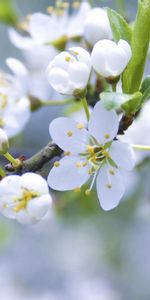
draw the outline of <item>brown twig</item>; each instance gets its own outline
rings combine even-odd
[[[35,172],[42,173],[42,171],[40,172],[46,163],[50,162],[54,157],[61,156],[62,152],[63,152],[56,144],[50,143],[47,145],[41,150],[30,158],[26,160],[23,160],[22,163],[21,167],[20,167],[16,169],[15,170],[13,166],[9,164],[5,166],[5,168],[7,172],[8,176],[10,174],[23,174],[27,172]]]

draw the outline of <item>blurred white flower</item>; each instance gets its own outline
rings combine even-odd
[[[14,74],[15,75],[11,78],[13,79],[13,84],[18,94],[18,97],[21,97],[23,95],[27,96],[32,96],[41,100],[46,101],[50,99],[53,99],[53,95],[54,93],[47,80],[45,72],[45,68],[46,66],[44,64],[43,68],[39,66],[37,68],[33,69],[27,69],[25,65],[23,63],[16,59],[12,58],[7,58],[6,62],[8,66]],[[32,52],[32,54],[29,59],[34,56]],[[24,69],[24,72],[20,72],[23,71]]]
[[[125,136],[120,136],[120,139],[123,139],[132,144],[149,145],[150,145],[150,101],[149,101],[144,104],[142,109],[137,117],[132,124],[128,129],[126,132]],[[150,156],[150,151],[135,150],[136,157],[139,162],[143,159],[148,156]]]
[[[86,20],[85,18],[84,27],[84,37],[87,42],[92,46],[97,42],[104,39],[112,39],[112,33],[109,21],[106,10],[102,8],[93,8],[88,14]]]
[[[134,156],[133,151],[130,145],[113,139],[116,137],[119,125],[119,121],[115,111],[107,111],[99,101],[95,106],[91,114],[88,126],[88,132],[81,123],[78,123],[71,119],[62,117],[53,120],[50,126],[50,134],[54,142],[69,155],[63,158],[59,162],[55,162],[53,167],[50,172],[48,178],[48,183],[51,188],[62,191],[68,190],[79,189],[87,181],[92,177],[92,182],[89,189],[85,192],[88,195],[96,179],[97,194],[101,205],[104,210],[109,210],[117,206],[124,193],[124,185],[123,178],[121,174],[121,169],[130,170],[134,167]]]
[[[80,47],[72,47],[74,48],[69,48],[68,51],[64,51],[57,55],[50,63],[47,68],[47,77],[49,82],[54,89],[58,92],[62,94],[71,95],[76,95],[81,93],[86,87],[89,79],[91,68],[91,61],[89,53],[84,49]]]
[[[0,154],[4,154],[8,151],[9,147],[8,137],[7,136],[4,130],[0,128]]]
[[[116,77],[120,75],[123,72],[132,56],[131,48],[129,44],[124,40],[120,40],[117,45],[115,42],[108,40],[102,40],[98,42],[97,42],[94,47],[91,55],[91,59],[92,65],[95,71],[100,75],[106,78],[112,77]]]
[[[52,199],[49,193],[48,187],[45,179],[43,179],[40,175],[33,173],[27,173],[21,176],[17,175],[11,175],[4,178],[2,180],[0,183],[0,212],[6,217],[12,219],[16,219],[19,223],[26,224],[33,224],[39,222],[47,213],[51,206]]]
[[[20,77],[18,76],[19,72],[19,67],[21,67],[23,67],[19,64],[16,64],[16,76],[12,76],[7,74],[7,73],[0,72],[0,127],[3,128],[9,138],[14,136],[21,132],[29,119],[30,115],[30,105],[29,100],[24,94],[25,92],[24,87],[26,90],[26,80],[22,79],[25,78],[23,73],[21,73]],[[21,68],[20,69],[20,71],[24,72],[25,71]]]
[[[78,37],[83,35],[83,24],[88,12],[90,11],[90,6],[87,1],[83,1],[81,4],[79,9],[74,11],[73,11],[72,15],[68,13],[68,9],[66,9],[59,14],[55,8],[51,13],[51,15],[47,15],[42,13],[35,13],[31,15],[28,21],[28,24],[26,29],[29,34],[29,37],[24,37],[18,34],[15,30],[11,29],[9,31],[9,35],[12,42],[18,47],[22,49],[30,49],[38,45],[51,43],[58,40],[62,38],[66,43],[68,39]]]

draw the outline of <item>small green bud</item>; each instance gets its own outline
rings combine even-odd
[[[7,136],[4,130],[0,128],[0,154],[2,154],[2,155],[6,153],[8,151],[9,147],[8,137]]]

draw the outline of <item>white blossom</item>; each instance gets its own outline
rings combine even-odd
[[[150,142],[150,121],[149,123],[150,117],[150,101],[147,101],[143,106],[139,114],[135,119],[131,126],[128,129],[126,133],[124,138],[126,142],[134,144],[136,144],[148,146]],[[141,162],[145,157],[149,157],[150,155],[150,151],[138,150],[136,150],[135,153],[137,162]],[[122,135],[121,137],[120,135],[120,139],[123,139]]]
[[[12,42],[18,47],[22,49],[30,49],[35,46],[49,44],[60,39],[65,39],[63,40],[67,42],[70,38],[74,38],[83,35],[83,27],[84,21],[87,15],[90,10],[90,6],[87,1],[83,1],[80,6],[78,10],[73,11],[73,13],[69,15],[68,9],[64,9],[64,11],[61,11],[61,14],[57,13],[57,9],[52,11],[51,15],[47,15],[42,13],[36,13],[32,14],[28,20],[27,24],[26,29],[29,35],[24,37],[18,34],[15,30],[11,29],[9,31],[9,35]]]
[[[27,69],[25,65],[23,63],[16,59],[12,58],[8,58],[6,61],[8,66],[14,74],[13,79],[13,84],[20,98],[23,94],[27,97],[31,96],[40,99],[42,102],[42,100],[46,101],[50,99],[53,99],[53,91],[48,82],[46,77],[45,70],[45,64],[42,69],[42,63],[38,66],[35,68],[29,68]],[[23,69],[24,68],[25,72],[26,73],[22,74],[20,68],[18,74],[16,74],[17,66],[19,66],[20,65]],[[37,56],[30,52],[29,50],[27,56],[30,61],[33,56]],[[39,58],[40,52],[38,55],[39,62],[40,60],[40,56]],[[37,62],[32,62],[33,64]]]
[[[97,42],[104,39],[112,39],[112,33],[109,21],[106,10],[102,8],[93,8],[88,14],[86,20],[85,18],[84,27],[84,37],[87,42],[92,46]]]
[[[32,173],[27,173],[21,176],[17,175],[11,175],[4,178],[2,180],[0,183],[0,212],[6,217],[12,219],[16,219],[19,223],[26,224],[33,224],[38,222],[46,215],[49,210],[51,206],[52,199],[49,193],[48,187],[45,179],[43,179],[40,175]]]
[[[134,165],[134,156],[133,151],[129,144],[115,140],[118,131],[119,123],[118,117],[115,111],[107,111],[99,101],[95,106],[91,114],[88,126],[88,131],[84,128],[83,124],[75,122],[74,120],[64,117],[58,118],[52,121],[50,125],[50,134],[53,140],[60,148],[64,150],[66,155],[59,162],[55,162],[53,167],[50,172],[48,178],[48,183],[51,188],[62,191],[69,190],[78,190],[87,181],[92,177],[92,182],[89,189],[86,192],[88,195],[96,179],[97,194],[101,205],[104,210],[109,210],[117,206],[124,193],[124,183],[122,173],[121,174],[122,169],[131,170]]]
[[[96,43],[94,47],[91,55],[91,59],[92,65],[95,71],[100,75],[106,78],[112,77],[116,77],[120,75],[123,72],[130,60],[132,55],[131,48],[127,41],[123,40],[120,40],[117,45],[115,42],[108,40],[104,39]]]
[[[19,64],[17,65],[16,63],[16,76],[12,76],[6,73],[2,72],[0,72],[0,127],[3,128],[9,138],[14,136],[21,132],[29,119],[30,115],[30,105],[29,100],[24,94],[24,88],[26,84],[26,81],[23,81],[24,75],[22,74],[19,79],[17,73],[19,69]],[[24,85],[21,84],[21,82],[24,82]]]
[[[4,154],[8,151],[9,147],[8,137],[7,136],[4,130],[0,128],[0,154]]]
[[[49,82],[54,89],[58,92],[62,94],[71,95],[73,95],[81,93],[86,87],[89,79],[91,68],[91,62],[89,53],[84,49],[80,47],[73,47],[68,49],[68,51],[64,51],[57,55],[50,63],[47,68],[47,77]]]

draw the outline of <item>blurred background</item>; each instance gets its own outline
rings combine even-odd
[[[150,260],[149,256],[150,250],[150,191],[149,187],[150,165],[149,159],[145,158],[136,169],[127,179],[127,192],[119,207],[109,212],[102,211],[99,205],[95,190],[90,197],[86,197],[82,194],[64,193],[53,193],[56,209],[43,221],[35,226],[22,226],[13,221],[1,218],[0,223],[0,300],[132,300],[150,300]],[[22,134],[13,141],[11,152],[16,155],[24,152],[28,157],[44,146],[49,140],[48,128],[50,121],[62,112],[56,107],[46,107],[34,113]],[[0,68],[8,71],[4,61],[8,56],[21,58],[21,52],[11,45],[8,36],[8,26],[0,23]],[[45,12],[47,7],[55,2],[47,0],[16,0],[12,3],[21,16],[39,11]],[[135,17],[137,6],[137,0],[125,1],[126,16],[131,20]],[[109,6],[119,9],[119,1],[99,1],[93,3],[102,6]],[[12,16],[14,10],[8,10]],[[0,0],[3,4],[6,0]]]

